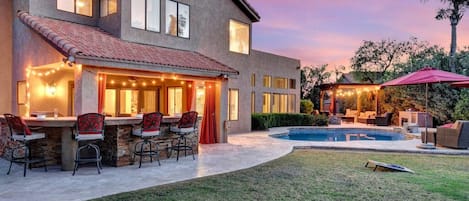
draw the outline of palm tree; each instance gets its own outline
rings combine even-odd
[[[449,7],[447,8],[443,8],[439,9],[435,18],[438,20],[450,19],[451,29],[451,36],[450,59],[450,67],[452,72],[456,72],[455,63],[454,58],[455,60],[455,55],[457,44],[457,39],[456,41],[457,35],[457,26],[458,24],[461,20],[464,14],[466,8],[469,8],[469,0],[441,0],[441,2],[445,3],[449,3]]]

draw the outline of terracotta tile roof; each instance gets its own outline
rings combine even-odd
[[[18,16],[21,21],[41,35],[58,50],[67,56],[74,56],[80,59],[80,56],[88,58],[106,59],[115,62],[134,62],[174,68],[181,70],[189,70],[214,72],[222,74],[238,74],[238,71],[199,53],[190,51],[172,49],[149,45],[134,43],[122,40],[96,27],[84,25],[58,20],[35,16],[31,15],[26,12],[19,12]]]

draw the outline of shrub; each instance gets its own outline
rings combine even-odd
[[[270,114],[266,113],[256,113],[252,115],[252,130],[265,130],[272,127],[295,126],[328,126],[328,117],[324,115],[319,115],[299,114],[277,113]]]
[[[303,99],[302,101],[301,99],[300,106],[300,113],[311,114],[313,110],[314,105],[311,100],[307,100]]]
[[[454,111],[453,116],[455,119],[456,120],[469,120],[469,109],[468,111],[469,105],[469,90],[463,90],[458,101],[456,104]]]
[[[251,121],[252,125],[252,130],[265,130],[269,128],[270,126],[269,127],[270,118],[270,114],[258,113],[254,113],[256,114],[252,114]]]

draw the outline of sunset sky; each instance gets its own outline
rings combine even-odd
[[[449,51],[450,39],[450,30],[449,20],[438,21],[434,18],[438,8],[447,6],[437,0],[430,0],[426,2],[418,0],[289,0],[247,0],[261,16],[261,21],[253,24],[253,48],[278,54],[300,59],[303,66],[308,65],[330,64],[332,67],[336,65],[344,65],[349,66],[350,59],[361,44],[363,40],[370,40],[374,41],[385,39],[407,40],[413,36],[431,43],[440,45]],[[469,10],[458,25],[458,48],[469,46]]]

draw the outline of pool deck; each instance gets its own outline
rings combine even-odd
[[[400,141],[365,141],[329,142],[293,141],[273,138],[268,135],[286,132],[288,128],[282,127],[263,132],[255,132],[230,135],[228,144],[199,145],[199,153],[195,161],[190,157],[181,157],[178,163],[174,159],[162,160],[160,167],[155,163],[144,163],[140,169],[136,165],[118,168],[105,166],[100,176],[94,167],[81,168],[74,177],[70,171],[60,171],[58,167],[50,167],[47,173],[41,168],[29,169],[25,178],[22,174],[22,166],[14,165],[11,175],[6,175],[8,168],[9,162],[0,158],[0,200],[85,200],[160,185],[202,177],[230,172],[248,168],[285,156],[295,148],[315,148],[347,150],[367,150],[393,152],[425,153],[434,154],[456,154],[469,156],[469,150],[460,150],[438,147],[434,150],[423,150],[415,147],[421,143],[419,139]],[[329,126],[332,127],[358,127],[375,128],[371,126],[348,124],[340,126]],[[390,127],[378,127],[384,129],[394,129]]]

